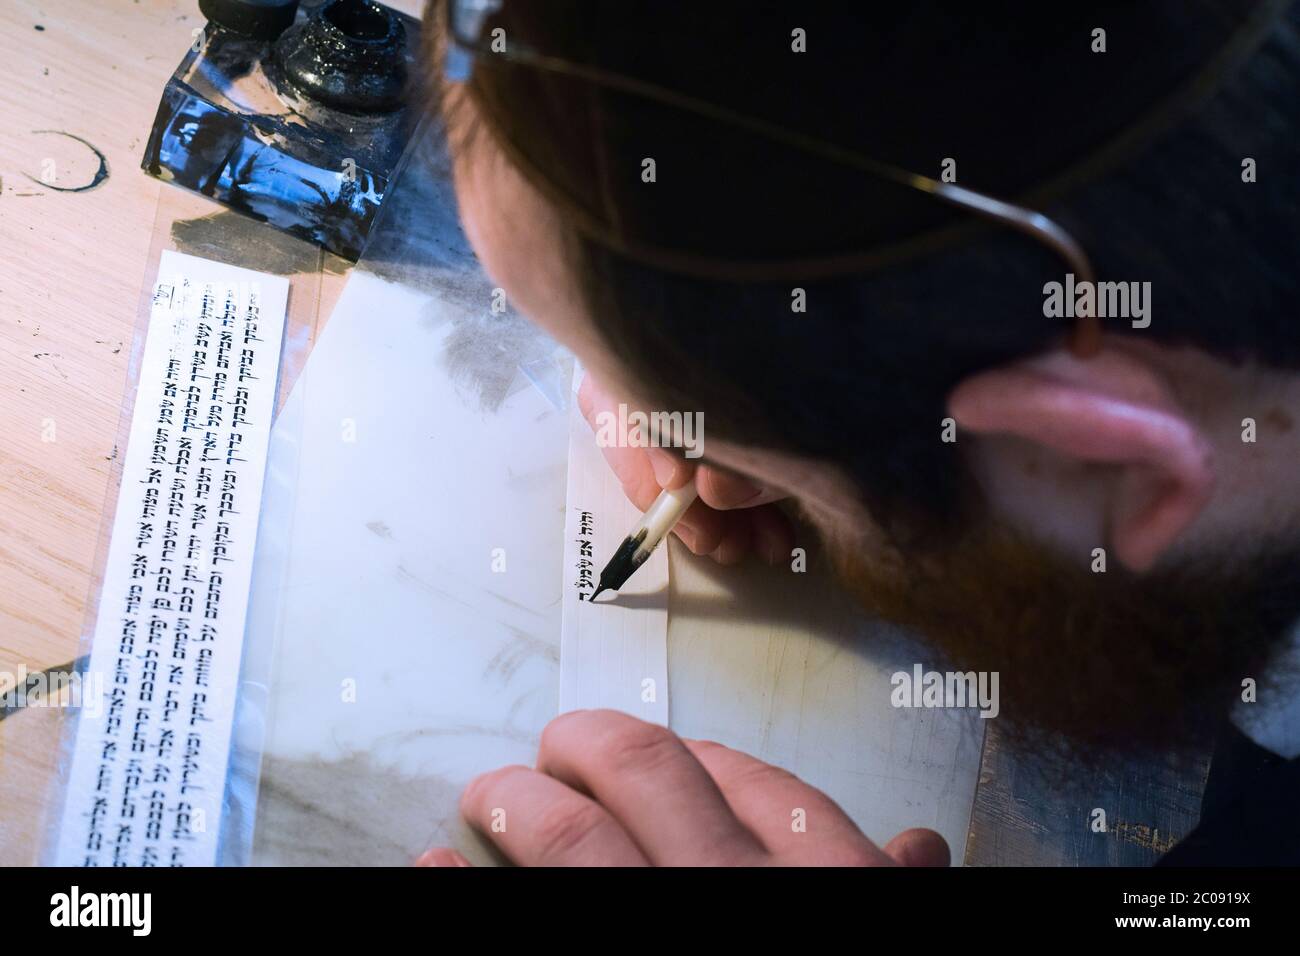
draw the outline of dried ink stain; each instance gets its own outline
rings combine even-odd
[[[64,131],[54,130],[32,130],[33,134],[40,135],[53,135],[62,136],[80,143],[92,152],[98,161],[98,167],[91,181],[83,186],[75,187],[61,187],[43,181],[24,173],[31,181],[50,189],[61,192],[76,193],[90,191],[98,186],[109,177],[109,169],[105,155],[95,146],[84,138]]]

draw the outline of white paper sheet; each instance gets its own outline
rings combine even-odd
[[[77,729],[54,863],[58,865],[212,865],[215,861],[252,564],[288,291],[288,280],[165,250],[155,290],[87,674],[93,687],[102,679],[104,700],[85,700]]]
[[[657,548],[615,596],[603,596],[595,605],[589,602],[601,569],[642,515],[628,500],[615,473],[607,466],[575,399],[570,405],[569,462],[565,530],[565,581],[562,616],[559,712],[598,708],[616,709],[667,727],[668,720],[667,630],[668,624],[668,567],[666,547]],[[575,384],[581,371],[575,370]]]

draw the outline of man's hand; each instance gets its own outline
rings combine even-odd
[[[694,554],[709,555],[722,564],[736,564],[751,550],[771,565],[789,559],[794,542],[793,528],[787,516],[771,502],[783,497],[734,474],[708,466],[697,467],[692,461],[661,448],[602,447],[603,455],[619,479],[629,500],[644,512],[664,488],[679,488],[695,476],[700,496],[673,530]],[[603,411],[616,416],[619,402],[587,373],[578,393],[579,408],[595,432],[599,429],[598,417]]]
[[[912,829],[899,834],[882,849],[873,844],[829,797],[786,772],[716,743],[682,740],[666,729],[616,711],[576,711],[556,718],[544,730],[535,769],[512,765],[473,779],[461,799],[461,810],[467,821],[517,864],[561,866],[582,865],[640,866],[825,865],[832,866],[949,865],[949,851],[942,837],[930,830]],[[417,863],[426,866],[469,866],[457,851],[441,848],[428,851]]]

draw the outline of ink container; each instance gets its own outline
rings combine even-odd
[[[360,254],[418,115],[420,21],[369,0],[199,0],[208,24],[194,31],[193,45],[166,84],[141,165],[147,173],[214,199],[242,213],[355,261]]]

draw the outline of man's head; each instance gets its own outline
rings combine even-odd
[[[1053,252],[1007,230],[974,228],[930,197],[832,165],[729,124],[577,78],[480,58],[470,82],[442,90],[464,225],[487,270],[521,310],[570,347],[598,377],[644,407],[705,414],[707,460],[791,495],[822,534],[844,579],[870,608],[927,634],[959,668],[1000,671],[1004,715],[1021,726],[1114,746],[1184,739],[1223,714],[1245,677],[1260,679],[1265,650],[1300,612],[1300,344],[1295,256],[1300,249],[1300,143],[1293,106],[1300,84],[1296,16],[1223,4],[1102,5],[1044,20],[1038,3],[968,13],[936,3],[850,20],[792,10],[788,4],[603,4],[529,5],[507,2],[497,19],[503,41],[643,79],[937,178],[950,160],[959,183],[1044,209],[1082,242],[1102,280],[1137,284],[1127,314],[1105,316],[1101,354],[1079,360],[1066,347],[1069,321],[1045,315],[1048,283],[1068,281]]]

